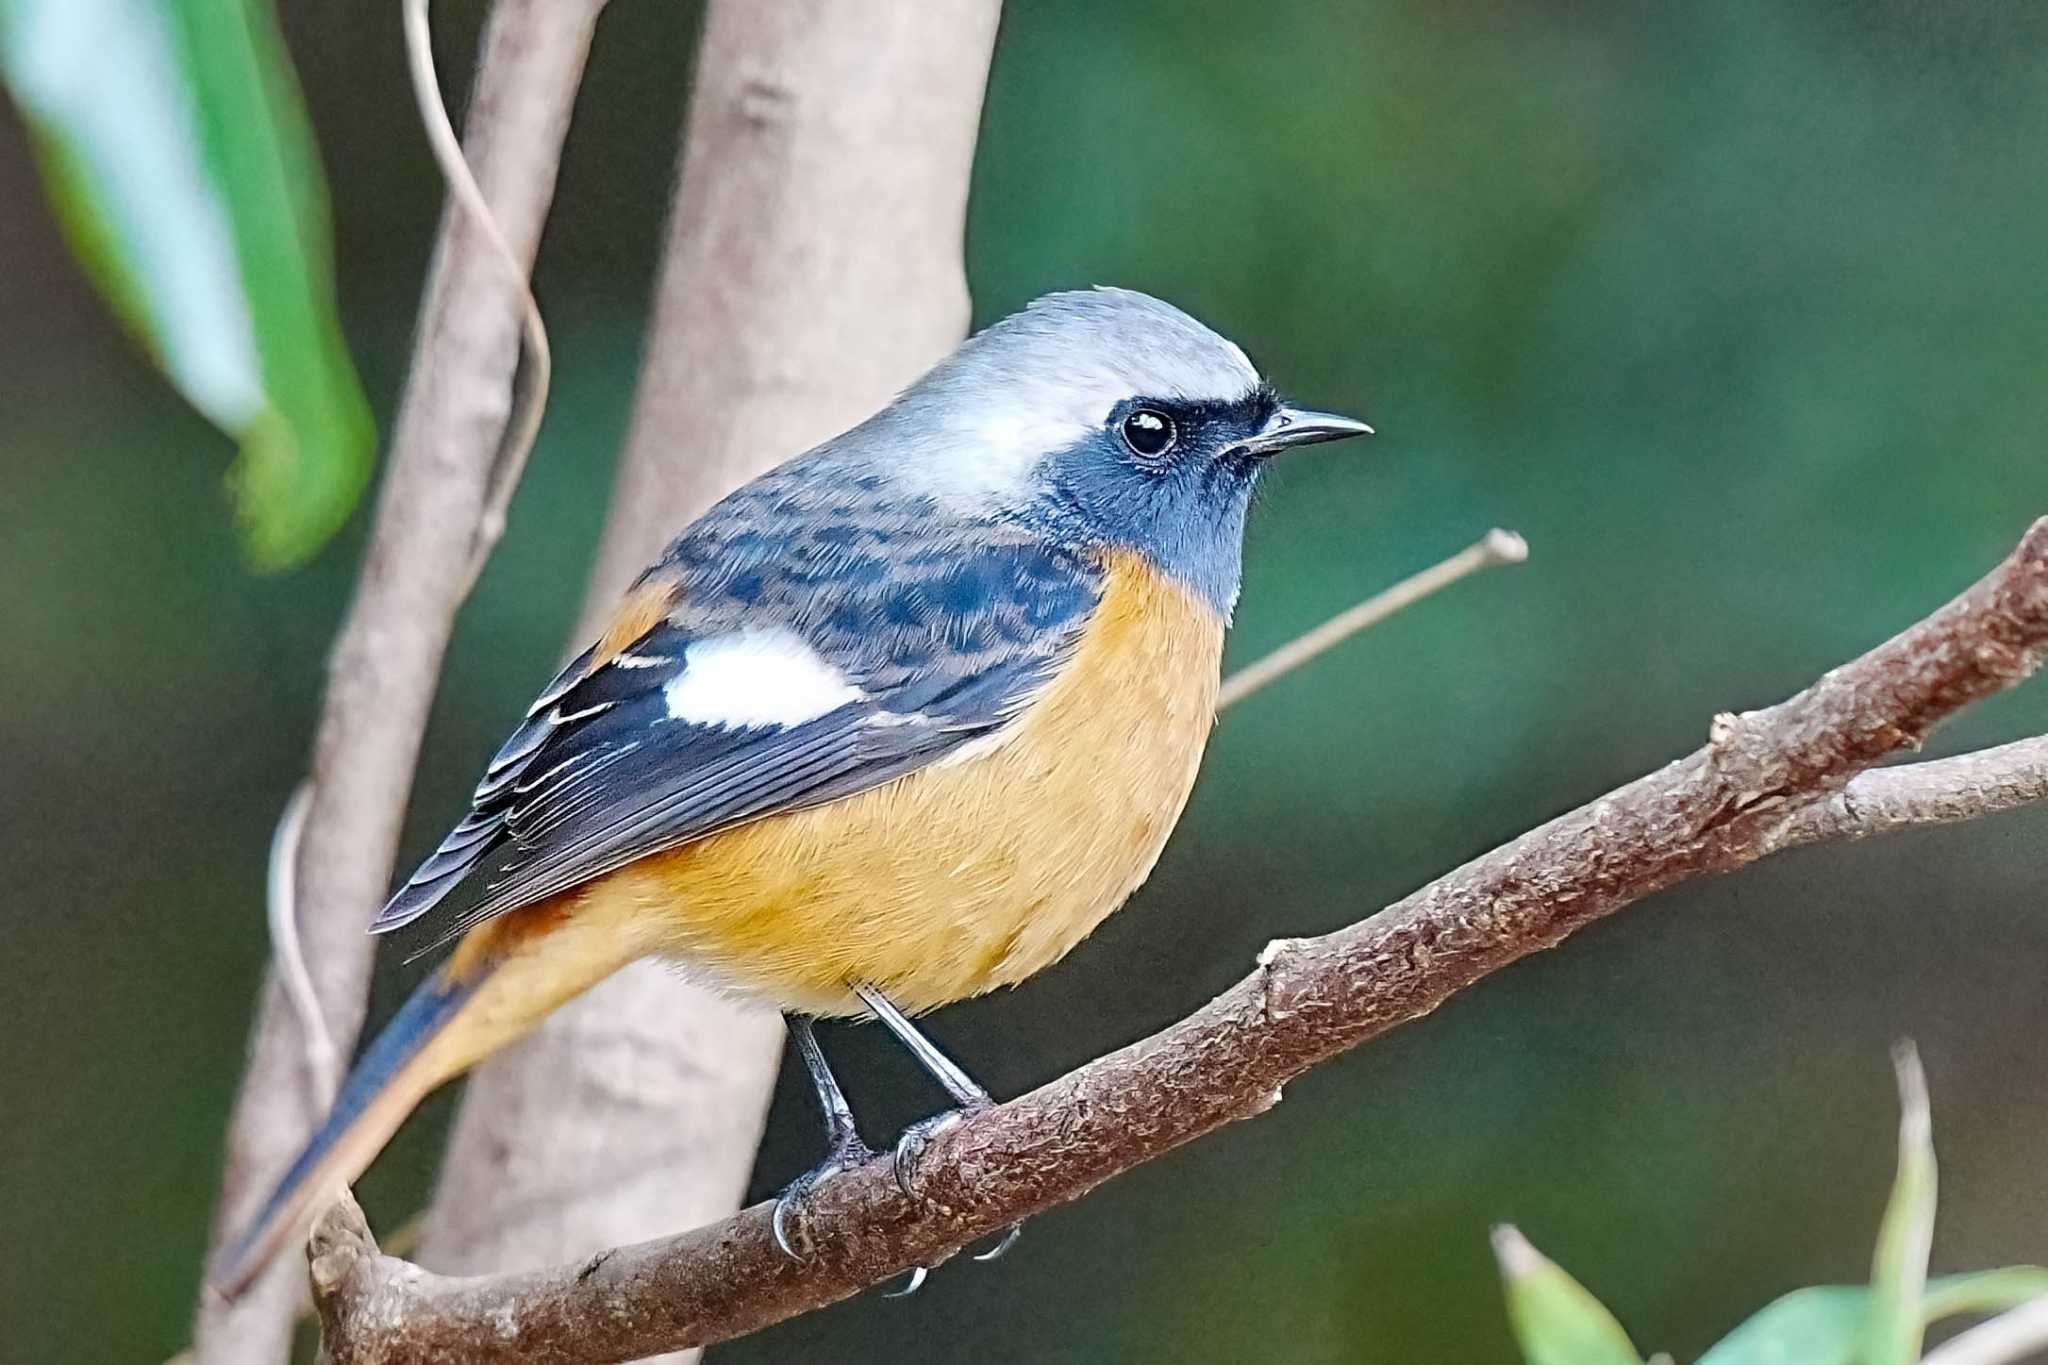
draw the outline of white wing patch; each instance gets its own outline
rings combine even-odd
[[[743,630],[694,642],[685,651],[683,672],[664,688],[669,717],[699,725],[736,728],[797,725],[863,698],[864,694],[791,630],[777,627]]]

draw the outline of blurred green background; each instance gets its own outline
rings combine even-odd
[[[1176,1018],[1243,973],[1264,941],[1348,922],[1507,837],[1697,745],[1714,711],[1769,703],[1938,604],[1993,563],[2048,501],[2048,9],[2036,3],[1353,0],[1270,4],[1012,0],[997,47],[967,245],[979,321],[1049,288],[1113,281],[1165,294],[1232,335],[1299,397],[1370,417],[1381,438],[1286,465],[1257,514],[1233,657],[1242,661],[1499,523],[1528,534],[1533,560],[1464,585],[1245,704],[1222,724],[1190,814],[1150,886],[1069,961],[1017,992],[944,1012],[933,1029],[999,1093],[1015,1093]],[[2039,809],[1960,828],[1798,853],[1640,906],[1293,1086],[1285,1104],[1039,1220],[1000,1266],[950,1265],[908,1303],[868,1296],[716,1352],[725,1361],[1510,1361],[1485,1229],[1510,1218],[1612,1306],[1642,1346],[1689,1356],[1792,1285],[1862,1278],[1893,1155],[1889,1042],[1910,1034],[1927,1057],[1944,1176],[1937,1270],[2048,1258],[2044,833]],[[266,838],[304,756],[324,655],[361,548],[361,518],[305,571],[259,578],[240,563],[218,478],[231,452],[129,346],[61,248],[12,113],[0,125],[0,1061],[0,1358],[55,1362],[159,1359],[182,1345],[264,938],[260,898]],[[491,744],[553,667],[580,593],[630,392],[698,15],[694,5],[616,0],[600,31],[538,277],[561,365],[555,404],[504,544],[462,620],[423,762],[408,857],[452,818]],[[389,424],[441,191],[405,91],[396,9],[286,2],[282,13],[331,180],[344,323],[380,421]],[[880,1037],[829,1032],[878,1138],[935,1099]],[[445,1096],[410,1127],[364,1188],[387,1226],[423,1200],[450,1107]],[[2048,683],[1973,710],[1936,752],[2048,730]],[[812,1159],[813,1120],[786,1076],[755,1182],[765,1194]],[[436,5],[444,67],[465,70],[483,4]],[[403,988],[390,963],[376,1009]]]

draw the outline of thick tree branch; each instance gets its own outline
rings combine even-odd
[[[297,865],[296,918],[307,972],[336,1047],[345,1051],[361,1025],[374,944],[364,928],[387,889],[421,736],[454,618],[473,578],[473,546],[486,539],[492,471],[506,424],[518,351],[521,287],[469,217],[451,208],[444,216],[409,376],[358,588],[331,657]],[[469,156],[506,242],[525,266],[532,262],[552,193],[559,154],[601,0],[504,0],[493,10],[469,118]],[[309,1063],[307,1039],[275,974],[267,985],[231,1130],[215,1236],[243,1222],[331,1101],[332,1071]],[[302,1283],[295,1267],[283,1261],[232,1306],[212,1297],[200,1303],[195,1349],[202,1363],[264,1365],[285,1358]]]
[[[678,186],[632,423],[577,643],[596,633],[625,584],[689,521],[738,483],[866,416],[958,342],[969,322],[961,243],[975,137],[998,16],[998,0],[776,0],[712,0],[699,49]],[[470,1273],[542,1263],[726,1216],[743,1197],[781,1049],[782,1027],[772,1010],[744,1006],[651,963],[625,971],[551,1018],[534,1036],[485,1065],[469,1085],[422,1242],[421,1259],[440,1269]]]
[[[1706,747],[1508,843],[1366,920],[1320,938],[1275,941],[1250,976],[1184,1021],[944,1133],[925,1156],[919,1201],[901,1195],[884,1160],[824,1185],[810,1209],[811,1256],[798,1263],[775,1250],[765,1204],[715,1226],[605,1252],[553,1269],[468,1280],[439,1278],[377,1254],[352,1202],[336,1206],[314,1236],[316,1299],[336,1365],[447,1361],[603,1362],[726,1339],[847,1296],[917,1264],[931,1264],[1021,1218],[1078,1197],[1110,1177],[1278,1101],[1283,1085],[1312,1065],[1431,1011],[1456,991],[1625,905],[1689,877],[1731,870],[1794,842],[1809,809],[1828,806],[1861,771],[1920,740],[1953,712],[2026,678],[2048,649],[2048,518],[1990,575],[1926,619],[1778,706],[1715,719]],[[1989,809],[2040,773],[1979,783]],[[1952,761],[1882,775],[1904,783],[1916,770],[1946,782],[1959,770]],[[1948,815],[1956,806],[1905,799],[1901,807]],[[1837,833],[1861,832],[1868,815],[1836,820]]]

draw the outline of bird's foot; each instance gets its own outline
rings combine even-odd
[[[992,1106],[992,1102],[944,1111],[911,1125],[900,1137],[894,1150],[892,1165],[897,1184],[906,1196],[918,1201],[923,1197],[918,1187],[918,1167],[925,1152],[937,1137],[966,1118]],[[973,1259],[980,1262],[995,1261],[1009,1251],[1021,1234],[1022,1222],[1008,1227],[991,1248],[975,1255]],[[898,1296],[913,1292],[922,1279],[917,1276]]]
[[[982,1105],[973,1110],[961,1109],[945,1110],[918,1121],[904,1130],[895,1146],[892,1163],[896,1182],[903,1193],[914,1201],[923,1197],[918,1187],[918,1167],[926,1151],[937,1137],[959,1123],[971,1112],[978,1112]]]
[[[855,1134],[833,1142],[825,1159],[790,1183],[778,1197],[772,1213],[771,1230],[778,1249],[793,1260],[803,1259],[795,1244],[800,1240],[808,1249],[809,1237],[804,1225],[807,1201],[814,1192],[833,1177],[864,1164],[878,1156]]]

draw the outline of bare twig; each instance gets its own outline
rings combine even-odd
[[[426,137],[453,199],[498,260],[517,293],[528,366],[526,379],[516,396],[518,415],[505,431],[489,490],[477,522],[468,573],[471,588],[505,529],[508,510],[537,437],[546,408],[552,376],[552,355],[545,324],[528,278],[530,260],[523,260],[507,240],[465,157],[443,98],[433,56],[428,0],[405,0],[403,13],[410,78]]]
[[[723,493],[770,465],[862,419],[959,341],[969,318],[960,246],[974,142],[998,13],[997,0],[777,0],[713,0],[699,49],[680,177],[635,411],[579,637],[596,635],[621,589],[677,531]],[[783,1030],[772,1011],[743,1006],[648,963],[624,972],[549,1020],[534,1037],[484,1066],[469,1085],[422,1243],[421,1259],[440,1270],[477,1271],[536,1265],[728,1215],[744,1194],[778,1060]]]
[[[1520,534],[1497,528],[1458,554],[1407,578],[1349,608],[1223,679],[1217,702],[1219,711],[1245,698],[1353,636],[1483,568],[1525,562],[1529,549]]]
[[[353,1204],[335,1206],[316,1232],[316,1301],[336,1364],[521,1361],[581,1365],[723,1340],[847,1296],[915,1265],[936,1263],[968,1244],[1227,1123],[1263,1112],[1304,1069],[1433,1010],[1456,991],[1621,907],[1690,877],[1736,869],[1784,845],[1783,830],[1866,768],[1908,747],[1962,707],[2025,679],[2048,650],[2048,517],[1994,571],[1942,609],[1780,705],[1716,719],[1705,747],[1494,850],[1366,920],[1319,938],[1272,942],[1252,974],[1182,1022],[946,1131],[924,1154],[918,1201],[902,1196],[884,1159],[822,1186],[808,1212],[811,1255],[799,1263],[775,1249],[766,1204],[712,1227],[599,1253],[553,1269],[466,1280],[436,1277],[376,1254]]]
[[[1861,773],[1830,798],[1804,807],[1778,835],[1785,848],[1824,840],[1857,839],[1901,829],[1958,822],[2048,800],[2048,736],[2024,739],[1982,751]]]
[[[275,827],[267,865],[266,886],[266,912],[272,951],[272,966],[295,1013],[305,1044],[309,1071],[316,1089],[331,1093],[339,1087],[341,1063],[338,1050],[326,1022],[303,953],[298,927],[297,871],[300,845],[312,795],[311,782],[302,781],[289,797]]]
[[[518,351],[520,290],[469,214],[454,209],[444,216],[411,368],[357,592],[335,645],[311,768],[313,792],[301,839],[294,924],[303,942],[303,961],[336,1050],[346,1049],[360,1028],[373,950],[364,928],[386,891],[421,734],[455,613],[472,580],[473,546],[491,505],[493,470],[505,430]],[[533,258],[600,0],[502,0],[493,10],[469,119],[469,151],[485,196],[522,271]],[[275,973],[267,985],[229,1138],[216,1236],[244,1221],[332,1099],[332,1080],[315,1075],[296,1013]],[[267,1365],[285,1358],[302,1277],[283,1261],[232,1306],[210,1296],[199,1305],[195,1350],[201,1365]]]

